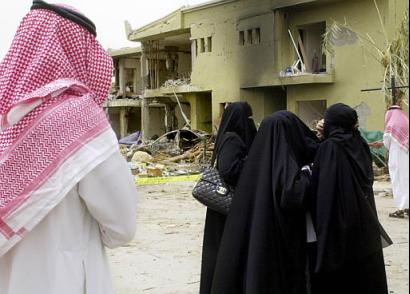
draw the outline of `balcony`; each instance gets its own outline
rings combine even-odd
[[[113,108],[132,107],[141,107],[142,103],[141,100],[131,99],[115,99],[113,100],[108,100],[104,105],[104,107],[109,108]]]
[[[274,81],[274,85],[281,86],[299,85],[310,84],[330,84],[335,82],[335,74],[324,73],[318,74],[304,73],[306,74],[301,74],[297,75],[280,77],[278,78]]]

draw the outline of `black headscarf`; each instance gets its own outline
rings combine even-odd
[[[335,271],[352,262],[360,260],[382,249],[383,245],[391,244],[391,241],[381,226],[378,220],[373,190],[373,177],[372,158],[368,145],[357,130],[358,116],[355,110],[344,104],[337,104],[330,107],[325,114],[325,140],[321,145],[314,163],[313,180],[312,210],[318,238],[318,248],[316,264],[316,273]]]
[[[352,133],[356,129],[358,121],[358,115],[356,111],[347,105],[339,103],[328,108],[325,114],[325,136],[328,137],[334,132],[338,130],[342,132],[348,133]]]
[[[339,103],[328,108],[325,114],[325,138],[330,138],[344,148],[350,158],[355,170],[360,177],[361,182],[369,189],[372,189],[374,178],[371,153],[368,144],[361,135],[358,126],[358,114],[354,109],[347,105]]]
[[[306,293],[305,264],[306,230],[304,208],[304,198],[307,186],[309,182],[301,171],[301,167],[312,162],[318,146],[318,140],[313,132],[295,115],[285,110],[274,114],[263,121],[250,152],[237,187],[230,214],[228,217],[220,250],[211,294],[302,294]]]
[[[216,158],[216,155],[219,151],[224,143],[224,135],[228,133],[234,133],[239,136],[246,146],[248,152],[252,145],[254,139],[256,135],[257,131],[255,124],[252,118],[251,118],[253,114],[251,106],[246,102],[236,102],[231,104],[226,108],[222,117],[222,120],[219,128],[215,145],[215,150],[214,155],[212,161],[214,162]]]

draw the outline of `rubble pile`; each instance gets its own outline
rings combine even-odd
[[[388,167],[379,167],[375,164],[373,164],[373,168],[375,179],[375,181],[378,181],[382,182],[386,181],[390,181],[390,177]]]
[[[198,145],[180,155],[165,159],[164,162],[173,163],[179,163],[183,161],[186,162],[186,161],[197,164],[204,163],[208,163],[210,158],[212,157],[213,152],[214,148],[214,144],[213,144],[209,146],[204,146],[207,144],[203,143],[199,143]]]
[[[132,162],[147,163],[153,162],[153,157],[149,154],[145,152],[141,151],[138,151],[134,153],[131,160]]]
[[[162,87],[163,88],[176,87],[190,85],[191,81],[190,78],[180,78],[182,79],[172,80],[172,79],[165,81],[165,82]]]
[[[206,166],[208,166],[211,160],[214,148],[213,140],[208,134],[192,132],[190,133],[185,130],[166,134],[162,137],[155,141],[151,141],[144,144],[127,146],[128,145],[121,145],[121,152],[128,161],[133,174],[139,177],[148,177],[150,178],[200,174]]]

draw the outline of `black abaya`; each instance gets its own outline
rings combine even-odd
[[[309,176],[301,171],[302,167],[313,161],[318,145],[318,141],[316,137],[303,122],[290,112],[281,111],[264,120],[250,152],[236,190],[235,197],[226,224],[217,262],[211,294],[306,294],[306,279],[305,274],[306,262],[306,232],[305,211],[304,207],[306,192],[309,185]]]
[[[371,154],[368,146],[355,127],[357,120],[357,113],[351,108],[342,104],[337,104],[328,109],[325,118],[325,131],[326,139],[321,145],[314,163],[312,186],[313,195],[311,207],[318,240],[315,254],[314,265],[315,272],[312,279],[312,294],[339,293],[360,294],[388,294],[385,269],[382,250],[384,243],[388,245],[391,241],[381,226],[378,220],[373,190],[373,175]]]
[[[232,187],[236,187],[238,180],[243,168],[244,163],[251,145],[256,134],[256,128],[254,122],[250,117],[252,116],[252,111],[248,103],[234,103],[227,108],[224,114],[216,141],[213,161],[217,160],[217,167],[220,174],[226,183]],[[209,294],[211,290],[215,266],[220,244],[224,229],[226,216],[212,210],[208,208],[206,217],[203,249],[200,294]]]

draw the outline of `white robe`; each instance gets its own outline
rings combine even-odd
[[[60,204],[56,207],[21,241],[0,259],[0,294],[114,294],[109,268],[105,253],[104,246],[112,248],[125,244],[133,238],[135,233],[136,219],[135,215],[137,199],[136,189],[126,163],[122,156],[117,152],[84,177],[68,194]]]
[[[409,153],[404,149],[400,145],[390,134],[384,134],[384,143],[386,147],[389,151],[389,170],[393,188],[393,193],[396,205],[398,209],[403,210],[409,208]]]

